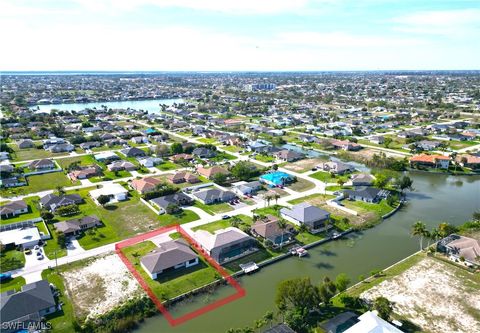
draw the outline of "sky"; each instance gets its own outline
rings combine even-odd
[[[0,0],[0,27],[2,43],[0,54],[0,71],[92,70],[119,71],[264,71],[383,70],[445,70],[480,69],[480,0],[222,0]]]

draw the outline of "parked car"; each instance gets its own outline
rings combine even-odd
[[[35,245],[34,248],[34,250],[38,251],[40,249],[39,245]]]
[[[11,279],[12,277],[11,273],[0,273],[0,281],[5,281]]]
[[[224,219],[228,219],[231,217],[228,215],[224,215],[223,214],[222,219],[226,220]]]
[[[37,260],[43,260],[44,258],[43,254],[39,253],[37,255]]]
[[[24,252],[24,254],[28,255],[32,254],[32,253],[31,249],[25,249]]]

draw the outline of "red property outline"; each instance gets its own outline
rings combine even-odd
[[[231,302],[245,296],[246,292],[232,276],[201,248],[199,244],[188,235],[181,226],[177,224],[169,227],[165,227],[148,232],[123,241],[115,245],[116,252],[127,267],[156,306],[157,308],[168,321],[171,326],[175,326],[183,323]],[[156,236],[174,230],[178,231],[195,249],[208,263],[216,269],[229,284],[238,291],[234,294],[223,298],[184,315],[178,318],[174,318],[150,288],[147,283],[121,250],[123,247],[131,246]]]

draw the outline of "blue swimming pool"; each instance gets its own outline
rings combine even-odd
[[[260,180],[263,181],[268,184],[277,186],[284,185],[289,182],[293,180],[292,176],[284,172],[277,171],[277,172],[270,173],[260,176]]]

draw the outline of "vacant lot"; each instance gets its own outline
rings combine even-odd
[[[290,189],[297,192],[303,192],[311,189],[315,187],[315,185],[314,183],[299,177],[298,176],[296,182],[290,184],[288,187]]]
[[[8,145],[15,151],[11,153],[12,161],[32,160],[37,159],[48,158],[50,157],[68,155],[68,153],[52,153],[43,149],[30,148],[26,149],[19,149],[17,144],[12,144]]]
[[[295,162],[287,163],[282,167],[285,168],[285,169],[300,173],[308,171],[317,166],[318,164],[326,161],[326,158],[325,160],[318,158],[312,158],[310,159],[306,159],[300,160]]]
[[[427,332],[480,332],[480,299],[478,295],[480,288],[480,276],[448,263],[432,258],[426,257],[417,264],[397,276],[383,282],[361,294],[362,299],[372,300],[379,296],[384,296],[394,303],[394,313],[406,318]]]
[[[74,305],[74,309],[77,317],[83,318],[84,317],[91,318],[107,312],[132,297],[140,295],[143,292],[135,279],[128,270],[117,254],[110,254],[94,260],[83,266],[62,272],[68,294]]]

